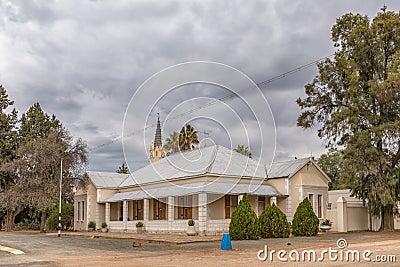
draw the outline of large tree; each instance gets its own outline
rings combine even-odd
[[[35,103],[22,117],[19,135],[20,142],[16,150],[14,159],[2,165],[2,170],[12,173],[13,181],[7,189],[2,194],[7,200],[2,205],[13,208],[14,213],[7,213],[7,230],[11,230],[13,226],[15,216],[26,207],[33,207],[42,213],[41,222],[41,230],[44,230],[46,218],[46,214],[52,206],[58,195],[61,167],[61,158],[63,161],[63,191],[64,197],[71,198],[76,178],[79,178],[82,174],[87,162],[86,153],[86,144],[80,139],[74,141],[72,136],[68,132],[54,116],[50,116],[43,112],[39,104]]]
[[[10,100],[4,87],[0,85],[0,208],[2,209],[0,221],[3,221],[3,217],[6,216],[6,226],[10,220],[14,221],[15,216],[21,211],[17,203],[11,202],[9,196],[13,194],[13,186],[15,181],[15,177],[12,172],[6,171],[2,167],[14,159],[16,147],[17,147],[18,139],[16,127],[17,119],[17,113],[15,109],[8,113],[7,111],[12,107],[14,102]]]
[[[322,170],[326,173],[331,180],[329,184],[329,190],[334,190],[343,189],[347,188],[346,184],[343,183],[340,178],[340,174],[342,170],[343,166],[343,153],[341,150],[333,149],[328,149],[330,150],[326,153],[321,155],[319,159],[318,160],[318,166],[320,166]]]
[[[324,140],[329,148],[343,147],[344,159],[341,177],[352,190],[353,194],[367,202],[373,215],[382,216],[381,229],[391,231],[395,228],[393,219],[399,197],[400,122],[400,13],[389,11],[384,6],[381,11],[371,20],[368,16],[357,14],[348,13],[337,19],[336,23],[332,28],[332,40],[336,49],[333,59],[326,59],[318,64],[319,73],[313,81],[305,86],[306,98],[296,100],[302,110],[298,120],[298,125],[305,128],[318,127],[318,136]]]
[[[179,134],[179,147],[181,151],[190,150],[194,148],[195,147],[194,145],[199,143],[197,135],[197,131],[195,131],[193,127],[189,124],[185,125],[187,126],[183,126]]]

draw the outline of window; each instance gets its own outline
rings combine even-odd
[[[167,211],[166,208],[167,206],[165,202],[155,199],[153,199],[153,219],[156,220],[165,220],[167,219],[166,212]]]
[[[179,219],[192,219],[192,196],[182,196],[178,198],[178,213]]]
[[[82,212],[81,220],[84,221],[85,219],[85,202],[84,201],[81,202],[82,204],[81,210]]]
[[[119,221],[123,221],[123,203],[121,200],[119,207]]]
[[[234,210],[235,210],[238,204],[238,196],[236,195],[225,195],[225,217],[226,219],[230,219]]]
[[[265,207],[265,197],[259,196],[258,199],[258,213],[259,215],[264,211]]]
[[[81,205],[80,207],[81,203],[82,202],[78,202],[77,205],[77,221],[80,221],[81,217]]]
[[[332,210],[332,203],[328,203],[327,209],[330,210]]]
[[[310,202],[313,209],[314,209],[314,195],[313,194],[309,194],[308,198]]]
[[[143,220],[143,206],[144,200],[134,200],[133,203],[133,216],[134,220]]]
[[[318,218],[322,218],[322,195],[318,195],[317,198],[317,216]]]

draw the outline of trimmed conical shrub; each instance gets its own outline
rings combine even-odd
[[[247,194],[244,194],[243,198],[239,203],[237,207],[234,211],[232,215],[231,220],[229,227],[229,232],[232,240],[241,240],[258,239],[259,235],[259,226],[258,219],[256,214],[251,207]]]
[[[285,214],[273,203],[271,206],[267,206],[264,210],[259,217],[260,231],[261,236],[265,238],[273,237],[280,238],[284,238],[289,237],[290,233],[290,225],[287,219]]]
[[[293,235],[298,236],[313,236],[317,235],[319,226],[319,220],[315,214],[309,201],[306,197],[299,205],[297,208],[292,221],[292,231]]]

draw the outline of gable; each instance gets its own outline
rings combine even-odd
[[[330,180],[322,170],[312,161],[311,161],[305,165],[301,168],[290,178],[292,183],[296,185],[309,186],[313,186],[328,187],[328,184]]]

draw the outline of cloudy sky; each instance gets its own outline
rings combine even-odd
[[[179,130],[185,122],[190,121],[199,132],[199,139],[209,138],[206,142],[236,147],[239,143],[249,144],[256,157],[264,150],[270,150],[268,146],[261,148],[256,116],[252,110],[264,103],[260,99],[246,107],[240,99],[224,99],[231,92],[221,87],[201,84],[193,84],[176,88],[163,95],[149,92],[136,101],[134,107],[129,106],[131,99],[145,81],[165,68],[181,63],[193,61],[210,61],[225,64],[243,73],[257,84],[334,53],[330,37],[330,30],[336,18],[348,12],[367,14],[372,18],[386,2],[389,10],[400,11],[400,1],[333,0],[327,1],[308,0],[302,1],[283,0],[267,1],[126,1],[121,0],[105,1],[0,0],[0,82],[6,89],[20,114],[26,111],[34,102],[39,102],[47,113],[54,114],[59,118],[74,137],[80,137],[87,141],[90,151],[89,170],[114,171],[124,160],[121,137],[124,125],[129,125],[131,131],[144,131],[145,139],[141,146],[134,147],[129,160],[131,170],[147,164],[146,149],[154,135],[154,126],[159,111],[161,117],[164,139],[172,130]],[[296,157],[317,156],[324,152],[323,142],[317,138],[315,129],[304,130],[295,126],[299,110],[295,102],[298,97],[304,97],[304,85],[318,73],[315,65],[268,83],[260,88],[271,108],[276,128],[276,143],[275,160],[284,160]],[[192,109],[207,105],[207,99],[223,99],[222,103],[197,111],[196,116],[204,116],[198,120],[189,114]],[[183,120],[164,120],[182,114],[186,114]],[[245,128],[249,137],[242,140],[240,127]],[[146,119],[146,124],[135,123],[137,118]],[[262,125],[270,134],[269,125]],[[133,134],[128,138],[135,139],[140,137]],[[255,98],[256,93],[248,92]],[[130,120],[124,124],[124,118]]]

